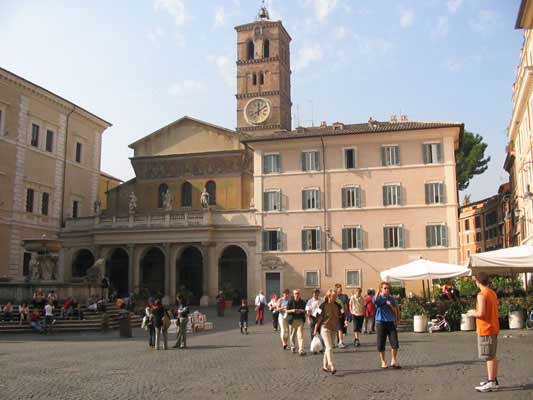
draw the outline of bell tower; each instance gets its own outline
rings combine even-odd
[[[281,22],[270,20],[267,8],[263,6],[260,10],[256,21],[235,27],[237,34],[237,132],[245,132],[254,136],[270,134],[279,130],[291,130],[291,117],[290,48],[291,37],[284,28]]]

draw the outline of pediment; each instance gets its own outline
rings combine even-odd
[[[234,131],[186,116],[185,116],[129,145],[134,151],[134,157],[176,155],[183,154],[202,153],[214,151],[224,151],[239,150],[243,148],[240,142],[238,133]]]

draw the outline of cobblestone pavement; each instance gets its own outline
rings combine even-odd
[[[433,334],[400,333],[400,362],[404,368],[400,370],[380,370],[373,335],[363,336],[361,348],[348,347],[335,352],[338,371],[334,376],[321,371],[322,356],[309,354],[303,357],[281,349],[278,335],[274,333],[270,325],[258,326],[252,325],[248,336],[241,335],[237,328],[238,314],[232,311],[231,316],[213,319],[216,330],[188,337],[189,349],[160,351],[150,350],[147,345],[146,332],[136,328],[133,339],[120,339],[117,332],[76,334],[59,334],[47,337],[27,334],[0,336],[0,400],[45,399],[105,399],[295,399],[409,399],[533,399],[533,331],[502,331],[498,351],[501,362],[500,384],[503,388],[497,393],[476,393],[472,387],[485,377],[485,365],[476,359],[476,338],[473,332]]]

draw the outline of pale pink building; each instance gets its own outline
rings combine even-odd
[[[423,257],[431,260],[454,263],[458,262],[458,208],[454,153],[458,146],[464,127],[461,123],[409,122],[403,117],[400,122],[379,122],[371,120],[363,124],[323,124],[318,128],[302,128],[244,140],[245,145],[254,150],[254,198],[258,221],[262,228],[257,246],[259,265],[258,284],[270,292],[289,287],[300,287],[309,293],[314,286],[326,289],[339,282],[350,292],[353,287],[376,288],[380,281],[379,271]],[[406,285],[406,291],[421,291],[421,282]]]

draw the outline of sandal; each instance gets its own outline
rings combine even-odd
[[[388,369],[388,366],[387,365],[383,365],[382,364],[381,369]]]
[[[328,373],[330,372],[328,368],[324,367],[322,367],[322,371]]]
[[[399,365],[395,364],[396,365],[391,365],[391,368],[395,369],[399,369],[403,368]]]

